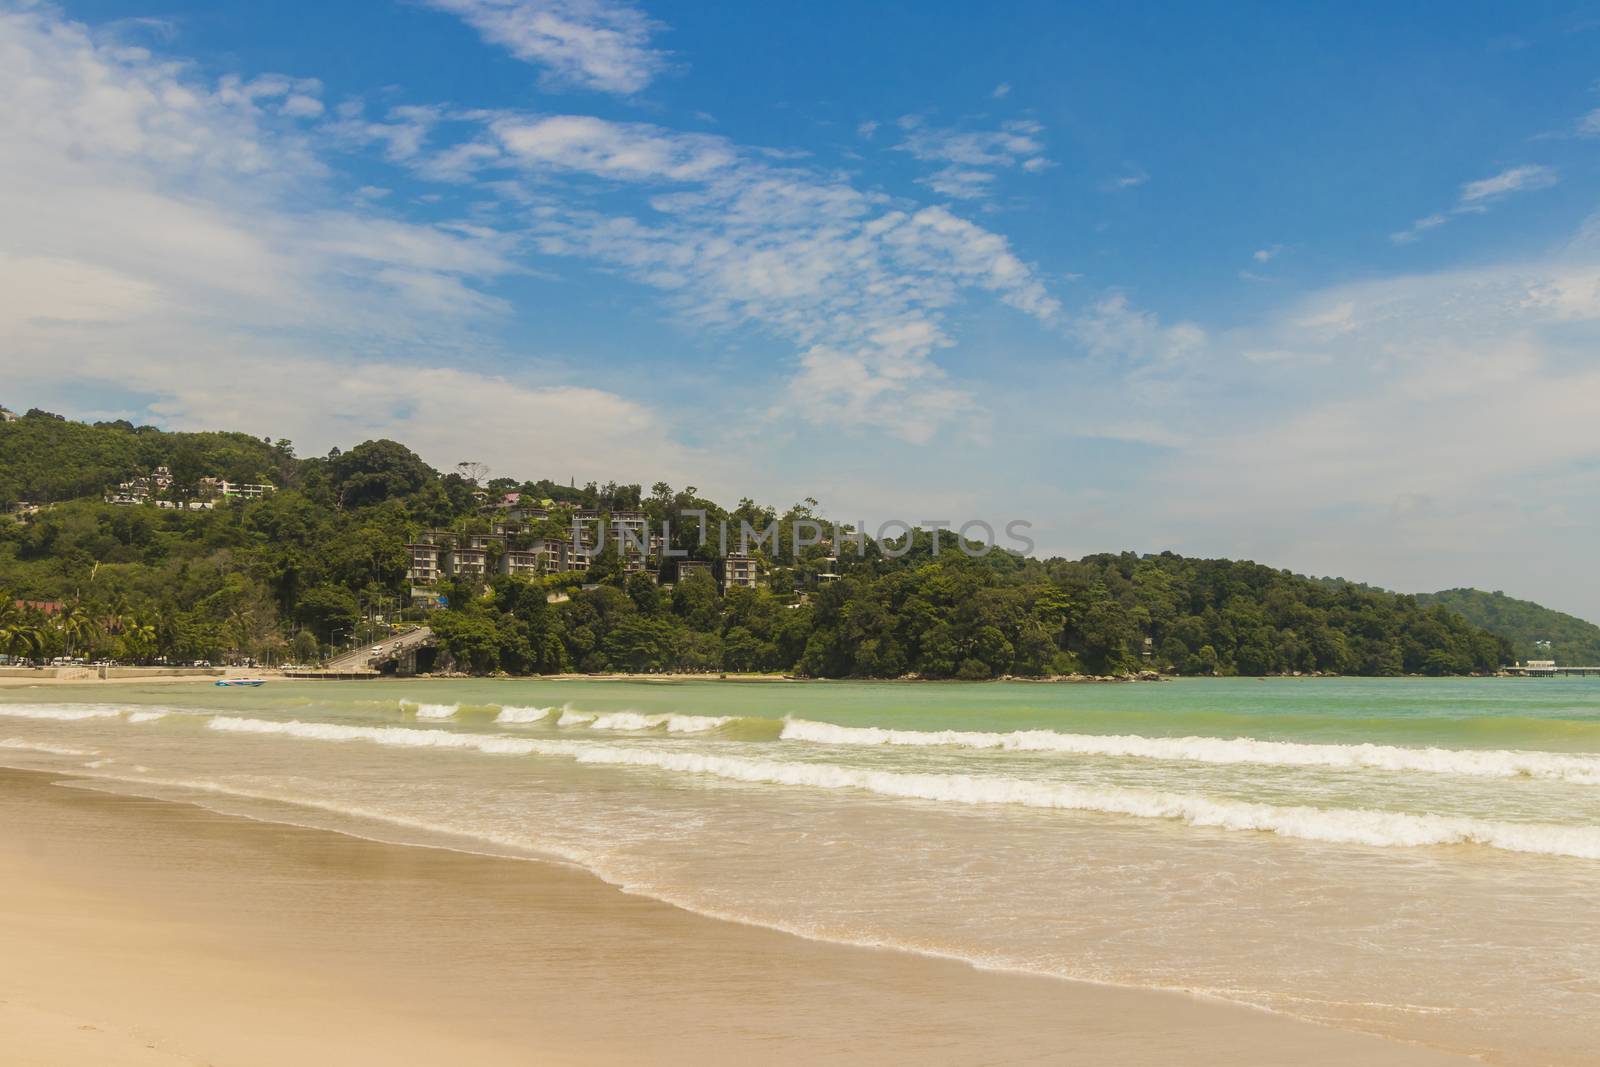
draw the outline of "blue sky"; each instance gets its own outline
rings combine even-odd
[[[1600,500],[1600,336],[1600,5],[1238,5],[644,4],[607,0],[373,0],[364,4],[83,2],[52,5],[0,0],[0,145],[11,165],[0,180],[0,402],[184,428],[236,428],[295,439],[304,454],[382,434],[409,442],[438,466],[478,458],[502,475],[673,483],[783,503],[811,494],[837,519],[1028,519],[1043,550],[1070,554],[1126,548],[1234,556],[1417,591],[1473,583],[1600,618],[1600,580],[1589,566]]]

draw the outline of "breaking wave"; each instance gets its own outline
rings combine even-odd
[[[556,726],[566,726],[583,725],[593,722],[597,717],[596,713],[591,713],[568,710],[564,710],[556,722]]]
[[[689,715],[665,713],[657,714],[644,714],[633,712],[617,712],[598,715],[588,724],[589,728],[599,730],[640,731],[657,729],[663,727],[670,733],[701,733],[718,729],[733,721],[734,717]]]
[[[97,755],[96,750],[85,750],[49,744],[26,741],[18,738],[0,740],[0,749],[4,749],[62,756],[71,756],[80,757]]]
[[[525,724],[541,721],[553,713],[555,709],[551,707],[534,707],[502,706],[495,718],[494,722],[509,724]]]
[[[322,741],[362,741],[402,747],[445,748],[476,750],[487,754],[528,755],[535,753],[534,742],[516,738],[433,729],[355,726],[294,720],[278,721],[218,716],[208,721],[208,728],[225,732],[284,735]]]
[[[1408,847],[1473,844],[1507,851],[1600,860],[1600,827],[1505,822],[1472,818],[1354,809],[1326,809],[1221,800],[1190,794],[1086,786],[1003,777],[876,771],[829,764],[797,763],[562,740],[539,740],[398,727],[365,727],[218,717],[208,727],[223,731],[286,735],[323,741],[366,741],[388,745],[465,749],[499,755],[540,755],[570,758],[581,764],[646,767],[746,783],[862,791],[886,797],[968,806],[1012,805],[1178,821],[1189,825],[1235,831],[1256,831],[1312,841],[1385,847]]]
[[[447,704],[417,703],[409,702],[402,702],[402,706],[413,709],[415,715],[418,719],[439,720],[453,718],[462,707],[458,704]]]
[[[1575,755],[1537,751],[1414,748],[1369,744],[1312,744],[1235,738],[1065,734],[1046,730],[1008,732],[914,731],[867,727],[852,727],[806,720],[787,720],[780,735],[782,739],[830,745],[948,747],[1026,752],[1042,752],[1206,763],[1377,769],[1488,777],[1530,777],[1600,785],[1600,755]]]
[[[165,718],[169,713],[165,711],[135,711],[128,714],[127,721],[132,724],[152,722]]]
[[[119,709],[94,706],[55,705],[2,705],[0,709],[0,715],[13,717],[65,721],[75,721],[118,717],[122,713]]]

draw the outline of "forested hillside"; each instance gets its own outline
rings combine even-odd
[[[87,425],[35,410],[16,422],[0,422],[0,509],[20,501],[51,502],[100,495],[105,488],[160,465],[169,465],[178,481],[191,485],[205,475],[243,482],[267,481],[280,474],[284,456],[270,443],[241,433],[169,433],[124,422]]]
[[[1419,603],[1443,606],[1481,627],[1508,640],[1519,660],[1553,658],[1561,665],[1600,665],[1600,625],[1527,601],[1506,596],[1503,592],[1487,592],[1466,587],[1417,596]],[[1548,642],[1548,647],[1541,647],[1539,642]]]
[[[1189,674],[1328,672],[1378,675],[1488,672],[1511,657],[1509,644],[1441,606],[1344,583],[1309,579],[1252,563],[1127,553],[1041,561],[999,551],[974,559],[958,551],[955,534],[918,532],[899,559],[847,549],[829,564],[820,546],[760,553],[761,587],[722,591],[707,573],[670,585],[671,572],[624,575],[610,550],[587,573],[440,585],[450,607],[425,616],[458,666],[480,672],[712,670],[796,672],[814,676],[969,678],[1122,672],[1150,668]],[[406,544],[426,528],[485,531],[484,500],[514,489],[563,506],[642,510],[654,524],[671,519],[675,545],[703,557],[692,512],[760,525],[812,515],[814,500],[782,512],[744,500],[730,511],[688,489],[628,484],[576,487],[436,471],[396,441],[373,441],[317,458],[297,459],[290,443],[232,434],[169,434],[125,424],[80,425],[40,413],[0,426],[0,497],[57,504],[0,520],[0,650],[15,656],[98,654],[126,659],[309,661],[338,644],[377,637],[373,616],[424,618],[421,607],[410,607]],[[200,511],[101,503],[104,486],[145,472],[169,465],[178,498],[206,476],[271,481],[277,492]]]

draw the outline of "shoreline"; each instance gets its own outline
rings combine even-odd
[[[214,685],[221,678],[258,677],[269,681],[302,682],[350,681],[411,683],[445,681],[538,682],[652,682],[657,683],[698,682],[741,684],[810,684],[859,683],[909,685],[997,684],[1058,685],[1118,685],[1138,683],[1243,679],[1313,681],[1329,679],[1430,680],[1491,678],[1510,679],[1516,675],[1429,675],[1375,676],[1319,674],[1249,675],[1169,675],[1151,671],[1129,676],[1064,676],[1040,678],[1011,676],[973,681],[954,679],[898,678],[819,678],[757,673],[697,673],[693,672],[499,675],[389,674],[325,676],[289,673],[275,668],[250,669],[229,667],[200,674],[192,670],[179,674],[159,668],[119,668],[123,673],[115,677],[56,674],[57,668],[0,670],[0,690],[13,689],[158,684]]]
[[[397,844],[215,812],[194,804],[59,786],[71,773],[0,770],[0,932],[9,966],[0,969],[0,1033],[33,1063],[176,1064],[180,1063],[393,1062],[525,1063],[532,1048],[547,1063],[969,1063],[973,1062],[1315,1064],[1427,1065],[1471,1060],[1181,993],[1126,989],[973,968],[965,962],[804,939],[770,929],[706,917],[612,887],[587,872],[557,864]]]

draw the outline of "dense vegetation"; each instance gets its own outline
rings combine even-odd
[[[1562,665],[1600,665],[1600,626],[1532,602],[1508,597],[1501,591],[1489,592],[1467,588],[1420,595],[1416,598],[1421,604],[1443,606],[1479,626],[1508,640],[1519,660],[1555,658]]]
[[[1379,675],[1488,672],[1511,656],[1507,643],[1441,606],[1340,582],[1308,579],[1252,563],[1129,553],[1040,561],[998,551],[977,559],[958,552],[955,534],[917,531],[899,559],[847,547],[834,566],[819,546],[761,554],[762,588],[726,592],[706,573],[667,586],[650,574],[626,575],[608,550],[588,573],[532,580],[500,575],[487,584],[442,583],[449,606],[426,616],[451,658],[465,670],[514,672],[699,670],[792,671],[815,676],[980,678],[1161,669],[1190,674],[1329,672]],[[563,505],[643,510],[654,523],[671,519],[675,545],[702,556],[694,511],[759,526],[811,516],[814,500],[780,514],[745,499],[730,512],[688,488],[523,483],[464,470],[441,475],[397,442],[373,441],[320,458],[296,459],[291,443],[230,434],[169,434],[124,423],[84,425],[32,413],[0,428],[0,499],[60,502],[0,523],[0,651],[19,656],[99,654],[125,659],[307,661],[348,640],[369,640],[384,631],[376,619],[422,618],[408,603],[406,542],[424,528],[484,531],[483,497],[516,490]],[[268,498],[199,511],[102,504],[100,490],[159,464],[172,467],[175,498],[187,498],[206,474],[279,486]],[[52,616],[17,600],[60,602]]]

